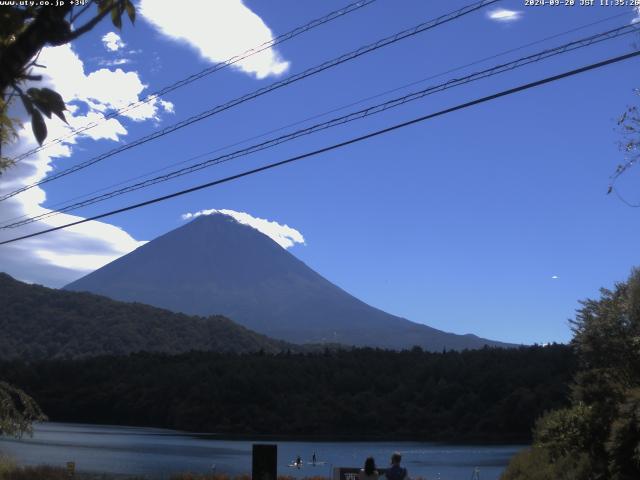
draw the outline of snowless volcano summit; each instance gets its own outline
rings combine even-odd
[[[331,343],[399,349],[419,346],[426,350],[481,348],[485,346],[513,346],[469,335],[458,335],[441,331],[385,312],[366,304],[330,282],[255,228],[238,222],[230,216],[218,213],[199,217],[187,224],[163,235],[65,287],[69,290],[92,292],[118,300],[144,303],[182,313],[205,316],[221,314],[248,328],[275,338],[297,343]]]

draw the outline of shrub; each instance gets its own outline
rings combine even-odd
[[[500,478],[502,480],[591,480],[591,465],[588,457],[585,453],[557,457],[553,460],[547,449],[534,447],[522,451],[512,458],[507,468]]]
[[[16,467],[15,461],[11,458],[7,456],[0,454],[0,480],[4,480],[5,474],[15,469]]]
[[[68,474],[66,469],[57,467],[47,466],[36,466],[34,467],[28,467],[14,468],[4,473],[1,480],[68,480]]]
[[[567,456],[574,453],[588,451],[589,443],[593,437],[592,433],[594,420],[591,407],[580,403],[571,407],[550,412],[539,419],[536,423],[534,434],[534,444],[545,448],[550,452],[552,459],[557,456]]]
[[[606,445],[607,455],[609,459],[609,472],[612,480],[624,480],[630,478],[640,478],[640,387],[630,391],[625,401],[619,408],[618,416],[612,424],[610,438]]]

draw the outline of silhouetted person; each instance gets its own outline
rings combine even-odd
[[[379,472],[376,469],[375,462],[373,457],[368,457],[365,461],[364,468],[360,470],[359,475],[359,480],[378,480],[379,476]]]
[[[391,467],[386,470],[385,475],[388,480],[408,480],[408,474],[407,469],[400,466],[401,456],[399,452],[394,452],[391,457]]]
[[[317,460],[316,453],[314,450],[312,457],[312,464],[315,465],[316,463],[316,458]]]

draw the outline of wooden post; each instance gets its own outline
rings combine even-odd
[[[252,453],[252,480],[277,480],[277,445],[273,444],[253,444]]]

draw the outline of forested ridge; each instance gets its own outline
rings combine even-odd
[[[118,355],[142,351],[153,351],[175,354],[192,350],[245,352],[263,350],[271,353],[295,347],[285,342],[274,340],[245,328],[222,316],[215,315],[207,317],[189,316],[142,304],[119,302],[96,294],[63,291],[20,282],[0,272],[0,359],[19,359],[34,360],[54,358],[70,358],[110,354]]]
[[[546,411],[564,406],[568,397],[567,385],[574,372],[575,358],[570,348],[562,345],[501,349],[487,348],[473,351],[430,353],[417,348],[401,352],[366,348],[324,352],[267,354],[263,352],[238,355],[207,352],[192,352],[174,356],[152,353],[32,362],[0,361],[0,377],[22,387],[37,400],[51,420],[80,422],[167,427],[192,431],[226,434],[263,434],[305,436],[339,436],[365,438],[410,438],[432,440],[527,441],[536,418]]]

